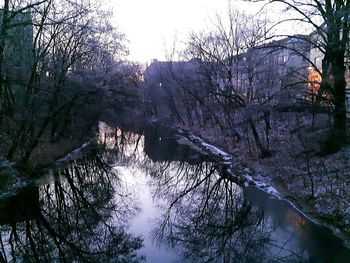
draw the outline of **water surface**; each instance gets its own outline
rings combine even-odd
[[[350,253],[330,231],[310,222],[287,203],[273,198],[255,187],[242,188],[219,174],[220,165],[211,162],[209,158],[198,153],[188,147],[177,143],[178,137],[166,128],[154,126],[140,128],[122,127],[109,127],[101,122],[99,139],[95,143],[73,158],[51,169],[43,176],[11,197],[0,199],[0,262],[206,262],[350,262]]]

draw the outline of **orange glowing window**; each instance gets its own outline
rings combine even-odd
[[[319,72],[312,68],[309,69],[308,82],[308,87],[310,95],[317,95],[321,84],[322,78]]]

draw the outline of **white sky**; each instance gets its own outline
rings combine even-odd
[[[223,12],[227,6],[227,0],[112,0],[109,4],[113,5],[114,17],[114,23],[125,33],[129,43],[130,54],[129,59],[141,62],[148,62],[153,59],[164,60],[166,57],[166,47],[169,49],[173,44],[176,35],[176,40],[184,40],[189,31],[204,28],[211,17],[217,12]],[[237,5],[238,9],[243,9],[247,11],[257,10],[255,4],[234,0]]]

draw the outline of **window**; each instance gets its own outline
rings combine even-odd
[[[314,63],[317,68],[320,69],[322,68],[322,58],[320,57],[316,57]]]

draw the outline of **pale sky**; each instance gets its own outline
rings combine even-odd
[[[149,62],[153,59],[163,60],[166,59],[166,45],[168,49],[173,45],[175,37],[179,41],[184,40],[189,31],[202,29],[208,24],[209,18],[214,16],[216,12],[223,12],[227,6],[227,0],[113,0],[109,3],[113,5],[114,17],[114,22],[126,36],[129,42],[130,55],[128,59],[141,62]],[[253,4],[235,0],[238,8],[248,11],[259,9]]]

